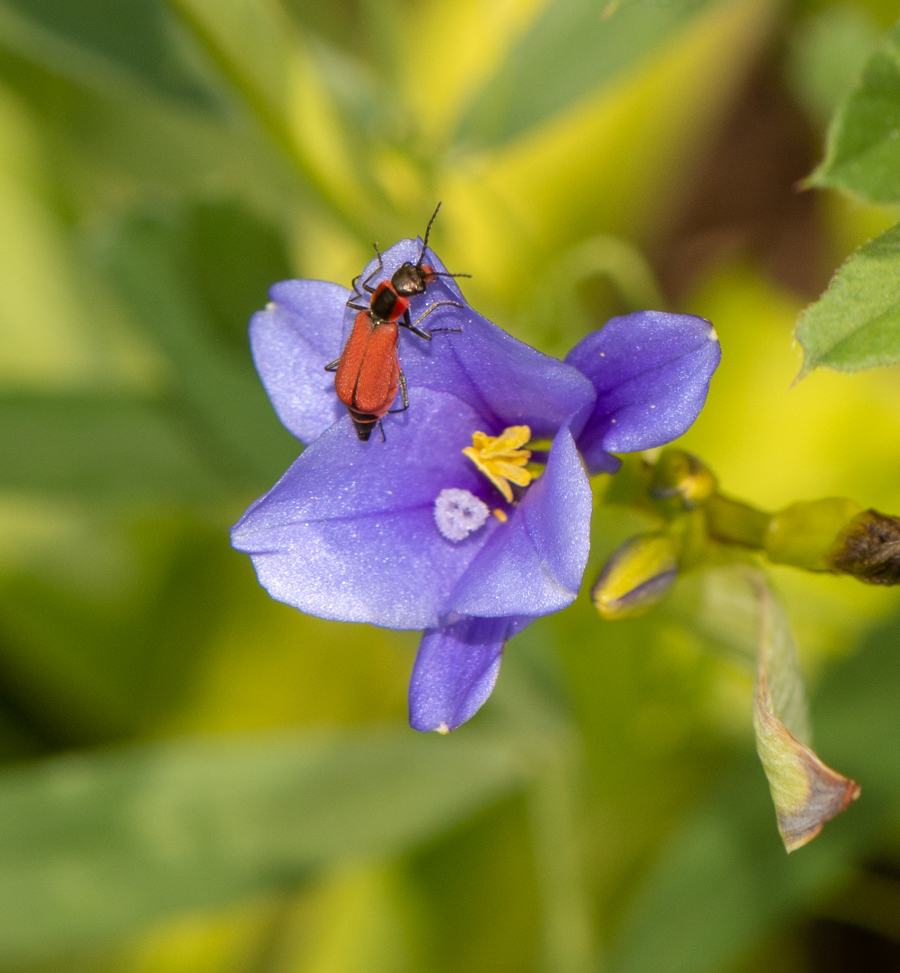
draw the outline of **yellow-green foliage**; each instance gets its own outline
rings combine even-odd
[[[443,201],[432,242],[476,308],[536,347],[559,355],[610,316],[662,298],[652,270],[674,246],[714,143],[734,120],[748,84],[824,4],[795,9],[774,0],[140,0],[0,2],[0,754],[0,970],[142,973],[561,973],[731,970],[807,909],[823,904],[883,838],[900,792],[895,700],[900,697],[896,626],[865,634],[897,609],[896,595],[846,579],[773,569],[813,685],[834,670],[814,709],[817,753],[861,782],[869,816],[851,811],[787,864],[752,745],[752,682],[728,660],[738,640],[726,605],[701,618],[697,582],[679,581],[666,608],[623,622],[599,621],[588,596],[510,642],[497,692],[480,716],[446,740],[420,737],[406,726],[405,694],[418,636],[312,619],[270,600],[227,540],[227,526],[280,475],[301,447],[280,426],[253,372],[244,330],[271,283],[289,274],[349,282],[379,245],[421,232],[438,199]],[[771,511],[815,497],[850,496],[864,506],[900,513],[900,388],[893,368],[850,375],[820,370],[792,386],[802,362],[791,331],[808,294],[790,292],[740,236],[723,235],[673,300],[715,322],[724,354],[704,412],[680,444],[709,462],[722,490]],[[827,197],[818,238],[834,267],[884,215]],[[620,542],[657,525],[598,498],[588,582]]]

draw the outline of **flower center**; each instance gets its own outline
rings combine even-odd
[[[434,518],[440,532],[446,539],[455,542],[462,541],[470,534],[483,526],[489,515],[489,509],[483,501],[464,489],[448,488],[442,490],[435,501],[434,508]]]
[[[531,451],[521,448],[531,437],[531,430],[527,425],[507,427],[499,436],[493,437],[479,431],[473,433],[473,445],[461,450],[494,485],[510,504],[514,500],[510,483],[525,487],[536,477],[536,473],[526,468],[531,456]]]

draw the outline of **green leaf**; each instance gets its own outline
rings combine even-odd
[[[274,118],[288,111],[291,71],[300,54],[292,24],[279,3],[248,3],[241,0],[175,0],[174,7],[209,54],[261,118]]]
[[[282,239],[275,229],[235,201],[215,203],[197,203],[190,211],[186,230],[187,270],[196,295],[200,298],[218,333],[225,337],[245,360],[248,352],[248,325],[251,315],[268,302],[268,289],[273,283],[294,277]]]
[[[844,263],[822,297],[804,311],[797,324],[796,335],[804,350],[803,374],[823,365],[842,371],[854,371],[875,366],[892,364],[900,360],[900,224],[861,248]]]
[[[300,882],[316,870],[349,859],[392,856],[426,840],[521,785],[524,774],[504,742],[471,734],[443,740],[409,733],[386,735],[367,731],[361,736],[329,739],[286,735],[227,741],[188,741],[102,754],[57,759],[0,774],[0,962],[17,962],[122,935],[182,910],[212,907]]]
[[[65,569],[81,581],[90,570],[102,572],[89,590],[75,590],[62,579],[39,575],[36,564],[0,579],[0,699],[36,739],[55,749],[111,743],[150,731],[184,709],[221,627],[221,613],[253,582],[230,555],[227,535],[220,525],[202,527],[172,512],[170,502],[161,514],[135,523],[128,532],[133,554],[121,550],[104,572],[104,544],[114,544],[97,529],[53,553],[66,560]]]
[[[732,967],[778,925],[804,912],[826,888],[835,884],[896,821],[900,795],[900,731],[896,716],[896,701],[900,692],[900,667],[895,663],[900,626],[900,618],[872,633],[864,642],[861,652],[831,671],[812,705],[819,751],[863,782],[862,799],[798,856],[788,857],[771,824],[771,806],[756,760],[748,753],[736,760],[723,785],[675,831],[635,897],[610,968],[613,973],[709,973]]]
[[[200,502],[223,496],[227,484],[217,476],[213,465],[204,462],[204,449],[183,419],[159,406],[122,398],[22,395],[0,397],[0,489],[54,495],[98,502]]]
[[[178,397],[196,422],[208,449],[232,472],[235,485],[267,489],[300,452],[300,444],[280,425],[253,367],[248,345],[238,354],[216,334],[216,328],[204,306],[203,289],[190,278],[189,257],[177,227],[151,220],[133,220],[124,226],[105,254],[112,279],[138,322],[167,355],[175,370]]]
[[[177,37],[177,26],[166,4],[158,0],[65,0],[3,0],[0,4],[0,45],[56,73],[87,85],[107,90],[124,80],[141,84],[168,98],[175,98],[205,107],[211,106],[212,99],[199,82],[197,73],[188,67],[183,56],[184,38]]]
[[[877,22],[863,7],[837,3],[804,21],[792,40],[789,53],[788,76],[795,94],[813,119],[824,127],[841,102],[854,90],[869,58],[878,45],[881,35]]]
[[[295,170],[339,220],[366,239],[370,236],[360,211],[373,215],[371,196],[380,193],[363,158],[349,150],[348,131],[338,103],[326,93],[321,69],[281,4],[264,2],[248,3],[243,0],[174,0],[173,5],[198,43],[275,144],[291,162]]]
[[[833,187],[854,193],[874,203],[900,203],[900,24],[889,33],[878,51],[869,59],[858,87],[839,108],[830,126],[825,158],[808,180],[812,185]]]
[[[513,48],[504,64],[477,96],[460,125],[456,140],[478,150],[498,145],[512,139],[569,106],[648,54],[708,4],[711,0],[671,0],[662,4],[651,0],[633,0],[627,4],[612,0],[603,6],[589,0],[554,0]]]

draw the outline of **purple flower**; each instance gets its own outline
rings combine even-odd
[[[410,409],[384,418],[385,441],[377,432],[361,443],[323,365],[339,357],[358,313],[345,305],[352,293],[332,283],[288,280],[271,288],[271,304],[251,321],[251,342],[256,365],[280,419],[308,447],[274,488],[249,508],[232,531],[233,546],[250,554],[261,583],[273,597],[320,617],[425,631],[410,685],[410,720],[415,729],[449,731],[469,719],[487,699],[496,680],[504,643],[536,618],[567,606],[576,597],[587,561],[592,496],[578,443],[595,469],[609,469],[616,460],[607,453],[629,434],[642,441],[688,427],[704,401],[693,391],[697,368],[677,316],[640,318],[634,327],[653,354],[635,356],[625,333],[598,345],[604,331],[585,338],[565,364],[524,345],[469,308],[452,278],[440,277],[409,305],[414,321],[441,300],[464,305],[439,307],[421,324],[424,329],[459,328],[459,333],[435,333],[429,343],[401,329],[399,355],[408,385]],[[420,255],[421,241],[405,240],[388,250],[373,286]],[[524,444],[535,439],[550,442],[538,456],[546,466],[537,477]],[[443,273],[445,267],[429,249],[424,260]],[[715,361],[700,380],[704,394]],[[694,344],[697,318],[689,318]]]
[[[565,359],[593,381],[597,394],[595,407],[577,442],[590,473],[617,472],[622,462],[611,453],[640,451],[669,443],[689,429],[705,403],[710,379],[720,360],[721,352],[716,332],[707,320],[691,315],[652,311],[641,311],[610,319],[603,328],[590,334],[571,351]]]

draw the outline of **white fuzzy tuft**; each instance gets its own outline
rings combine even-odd
[[[459,542],[484,525],[490,513],[488,506],[481,500],[465,489],[450,488],[442,490],[435,501],[434,510],[435,521],[442,536],[453,542]]]

